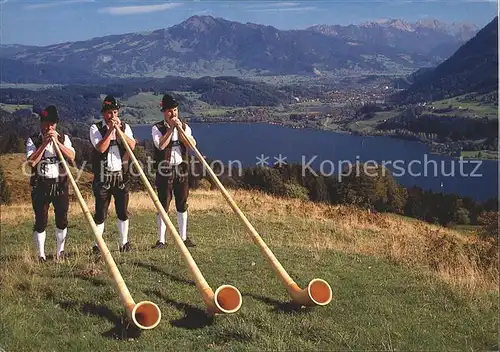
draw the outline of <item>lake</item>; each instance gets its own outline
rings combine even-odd
[[[354,164],[369,161],[369,165],[384,165],[391,169],[396,180],[405,187],[416,186],[437,192],[450,193],[466,196],[479,200],[484,200],[498,196],[498,162],[493,160],[461,160],[451,157],[430,154],[429,147],[422,143],[378,136],[374,137],[353,135],[308,129],[295,129],[277,125],[250,123],[191,123],[191,127],[199,150],[207,159],[218,160],[226,167],[230,164],[236,166],[238,162],[244,167],[253,166],[261,160],[261,165],[273,166],[276,162],[296,163],[301,164],[304,170],[309,168],[325,175],[333,175],[338,178],[338,172],[350,162]],[[151,125],[140,125],[132,127],[137,140],[151,139]],[[358,172],[364,172],[362,166],[357,168]]]

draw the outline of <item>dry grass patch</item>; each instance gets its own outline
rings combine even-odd
[[[352,206],[335,206],[315,203],[294,199],[282,199],[259,192],[239,190],[230,190],[231,196],[270,247],[293,246],[314,251],[320,256],[320,252],[329,249],[343,252],[377,256],[414,267],[423,267],[436,273],[444,280],[461,289],[471,291],[487,289],[498,292],[499,281],[498,276],[498,242],[494,239],[485,239],[477,235],[465,236],[454,230],[391,214],[371,213]],[[189,202],[190,222],[195,222],[197,213],[211,213],[222,214],[237,218],[220,192],[200,189],[191,191]],[[225,237],[214,236],[214,241],[230,241],[235,245],[251,243],[243,225],[240,221],[241,228],[228,227],[223,224],[213,224],[213,229],[206,229],[208,235],[223,232]],[[1,222],[10,224],[34,218],[29,202],[2,207]],[[129,208],[131,218],[145,211],[157,213],[153,202],[146,192],[131,193]],[[73,202],[70,206],[70,218],[82,214],[78,203]],[[88,194],[84,197],[91,212],[94,208],[94,198]],[[175,202],[171,201],[169,213],[175,215]],[[265,223],[265,228],[262,232],[257,225]],[[110,206],[109,213],[114,214],[113,201]],[[153,223],[151,231],[156,227]]]

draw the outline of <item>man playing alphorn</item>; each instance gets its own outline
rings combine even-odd
[[[59,134],[56,129],[59,118],[56,107],[52,105],[44,109],[40,114],[41,131],[27,139],[26,148],[27,160],[32,169],[30,184],[32,188],[32,205],[35,215],[34,236],[38,251],[39,262],[46,262],[45,248],[46,230],[48,222],[48,212],[51,202],[54,208],[56,227],[55,235],[57,244],[56,259],[63,259],[68,222],[67,216],[69,205],[68,180],[63,166],[56,153],[53,138],[55,138],[62,153],[67,160],[75,160],[75,151],[68,136]]]
[[[178,103],[172,96],[165,94],[162,99],[161,110],[165,118],[152,126],[152,137],[155,148],[155,152],[156,178],[155,183],[159,200],[166,212],[168,211],[173,191],[177,213],[177,219],[179,234],[187,247],[194,247],[195,245],[187,235],[187,210],[188,206],[187,202],[189,194],[188,171],[188,144],[184,137],[176,130],[181,128],[190,139],[193,144],[195,144],[190,127],[179,118]],[[159,214],[157,214],[158,240],[153,248],[163,248],[165,244],[165,239],[166,225]]]
[[[130,126],[119,119],[119,111],[120,107],[116,99],[108,94],[104,100],[102,106],[104,120],[93,124],[90,129],[90,140],[94,147],[92,155],[92,166],[94,177],[92,186],[95,199],[95,211],[94,218],[99,234],[103,234],[109,206],[112,195],[114,198],[116,215],[118,219],[117,224],[119,235],[119,246],[120,252],[126,252],[132,249],[131,245],[128,240],[129,223],[128,212],[129,193],[128,182],[129,172],[128,154],[115,130],[117,128],[121,129],[130,148],[134,150],[136,142]],[[93,252],[98,255],[99,249],[96,242],[93,247]]]

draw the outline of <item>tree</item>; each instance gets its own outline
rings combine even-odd
[[[4,168],[0,167],[0,204],[10,204],[11,200],[11,196],[9,187],[4,177],[3,169]]]
[[[314,178],[312,183],[310,187],[309,196],[310,200],[316,202],[330,203],[330,199],[327,186],[326,184],[323,176],[318,176]]]
[[[305,201],[309,200],[308,191],[306,188],[296,183],[295,183],[288,181],[284,183],[285,189],[285,194],[287,197],[300,199]]]
[[[466,225],[470,224],[470,222],[469,211],[466,209],[462,207],[458,209],[455,215],[455,219],[456,223],[462,225]]]

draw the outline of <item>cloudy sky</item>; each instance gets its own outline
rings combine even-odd
[[[355,24],[379,19],[400,18],[410,22],[426,19],[436,19],[448,22],[469,22],[481,27],[493,19],[498,13],[496,0],[389,0],[385,1],[365,0],[281,1],[220,1],[198,0],[173,1],[91,0],[0,0],[1,30],[1,43],[7,44],[45,45],[71,41],[84,40],[105,35],[154,30],[175,25],[194,15],[210,15],[244,23],[249,22],[269,25],[282,29],[300,29],[316,24]]]

